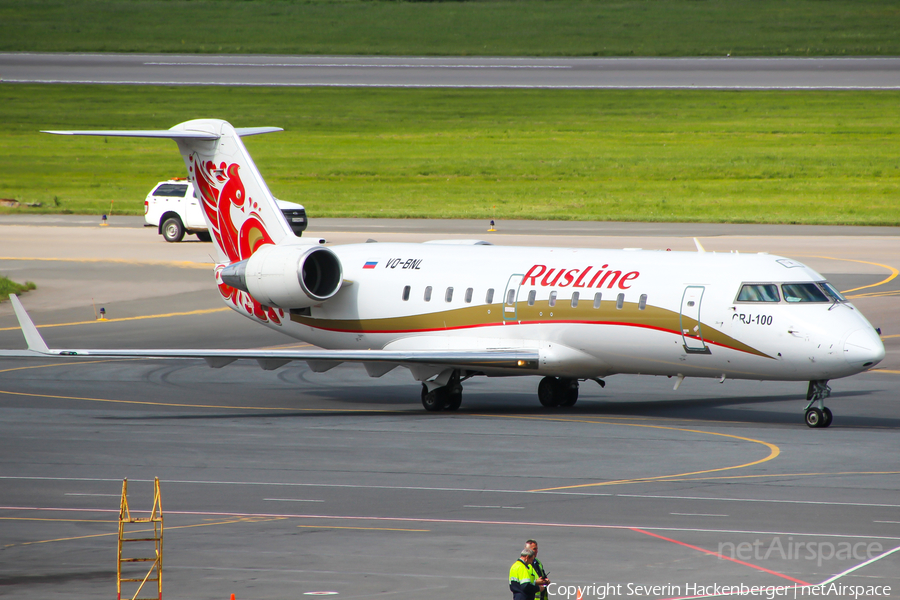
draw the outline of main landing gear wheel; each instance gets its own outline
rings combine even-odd
[[[434,412],[442,410],[447,404],[448,399],[444,388],[436,388],[430,391],[429,392],[427,387],[423,382],[421,396],[423,407],[430,412]]]
[[[577,401],[579,385],[577,380],[573,379],[564,379],[552,377],[545,377],[540,382],[538,388],[538,398],[541,404],[546,407],[569,407],[574,406]]]
[[[463,389],[460,383],[460,378],[459,371],[455,370],[446,385],[441,387],[437,387],[429,391],[427,385],[423,382],[421,395],[423,407],[428,411],[433,412],[442,410],[455,411],[460,408],[462,400],[462,393]]]
[[[555,390],[558,379],[551,377],[544,377],[540,382],[538,388],[538,399],[542,406],[549,407],[553,407],[557,405],[556,394]]]
[[[459,409],[461,405],[462,399],[462,391],[461,386],[458,392],[450,392],[447,394],[448,398],[447,403],[445,409],[448,411],[455,411]]]
[[[806,424],[812,428],[826,428],[830,426],[833,420],[833,415],[830,409],[824,406],[824,399],[830,396],[831,390],[827,384],[827,380],[815,380],[809,382],[807,396],[808,404],[805,410],[804,419]],[[813,404],[819,404],[815,408]]]

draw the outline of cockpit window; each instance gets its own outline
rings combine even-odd
[[[846,302],[846,299],[842,295],[833,285],[826,281],[818,283],[825,292],[830,297],[832,301],[841,302]]]
[[[743,284],[737,298],[737,302],[778,302],[780,300],[776,284]]]
[[[833,301],[814,283],[793,283],[791,284],[782,284],[782,291],[786,302],[792,303],[801,302],[826,302]]]

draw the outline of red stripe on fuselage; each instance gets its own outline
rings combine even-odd
[[[650,330],[684,337],[680,332],[659,327],[638,323],[571,320],[555,320],[551,321],[529,321],[525,322],[513,321],[435,328],[409,329],[374,329],[356,330],[315,326],[307,322],[299,323],[321,331],[340,333],[363,334],[422,334],[436,332],[457,331],[477,328],[532,325],[551,324],[569,324],[592,325],[617,326],[631,327]],[[763,353],[756,354],[752,352],[703,338],[704,343],[717,347],[724,348],[768,358],[773,358]],[[695,340],[702,341],[698,336],[685,336]]]

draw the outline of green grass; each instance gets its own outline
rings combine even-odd
[[[113,214],[142,214],[143,198],[156,181],[184,174],[184,165],[172,141],[63,137],[40,134],[38,129],[165,128],[194,117],[223,117],[237,126],[276,125],[286,132],[247,138],[245,142],[276,196],[305,204],[311,218],[330,216],[794,223],[900,225],[900,155],[897,151],[900,126],[900,92],[614,91],[327,89],[0,85],[0,197],[45,204],[44,208],[7,209],[3,212],[50,212],[106,213],[114,200]]]
[[[36,289],[36,285],[32,282],[27,282],[24,284],[19,284],[11,280],[4,276],[0,275],[0,301],[4,301],[7,300],[10,294],[20,294],[24,292]]]
[[[900,55],[900,4],[892,0],[497,0],[431,2],[359,0],[0,0],[0,51],[327,54],[569,56],[789,56]]]

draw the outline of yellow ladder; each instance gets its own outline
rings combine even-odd
[[[159,479],[155,477],[153,506],[149,518],[140,518],[132,517],[128,504],[127,495],[127,479],[123,479],[123,485],[120,506],[118,538],[117,586],[117,600],[122,600],[122,582],[140,583],[130,600],[162,600],[163,517],[162,512]],[[152,557],[132,557],[132,553],[127,552],[128,557],[123,557],[123,549],[126,544],[141,543],[149,545],[152,541],[156,555]],[[129,577],[130,573],[123,577],[123,564],[133,564],[136,563],[151,563],[149,570],[143,578]],[[157,589],[157,597],[139,599],[138,595],[147,582],[155,582]],[[148,528],[126,530],[126,525],[152,523],[152,530]],[[151,553],[148,546],[146,554]],[[152,536],[146,535],[152,532]]]

